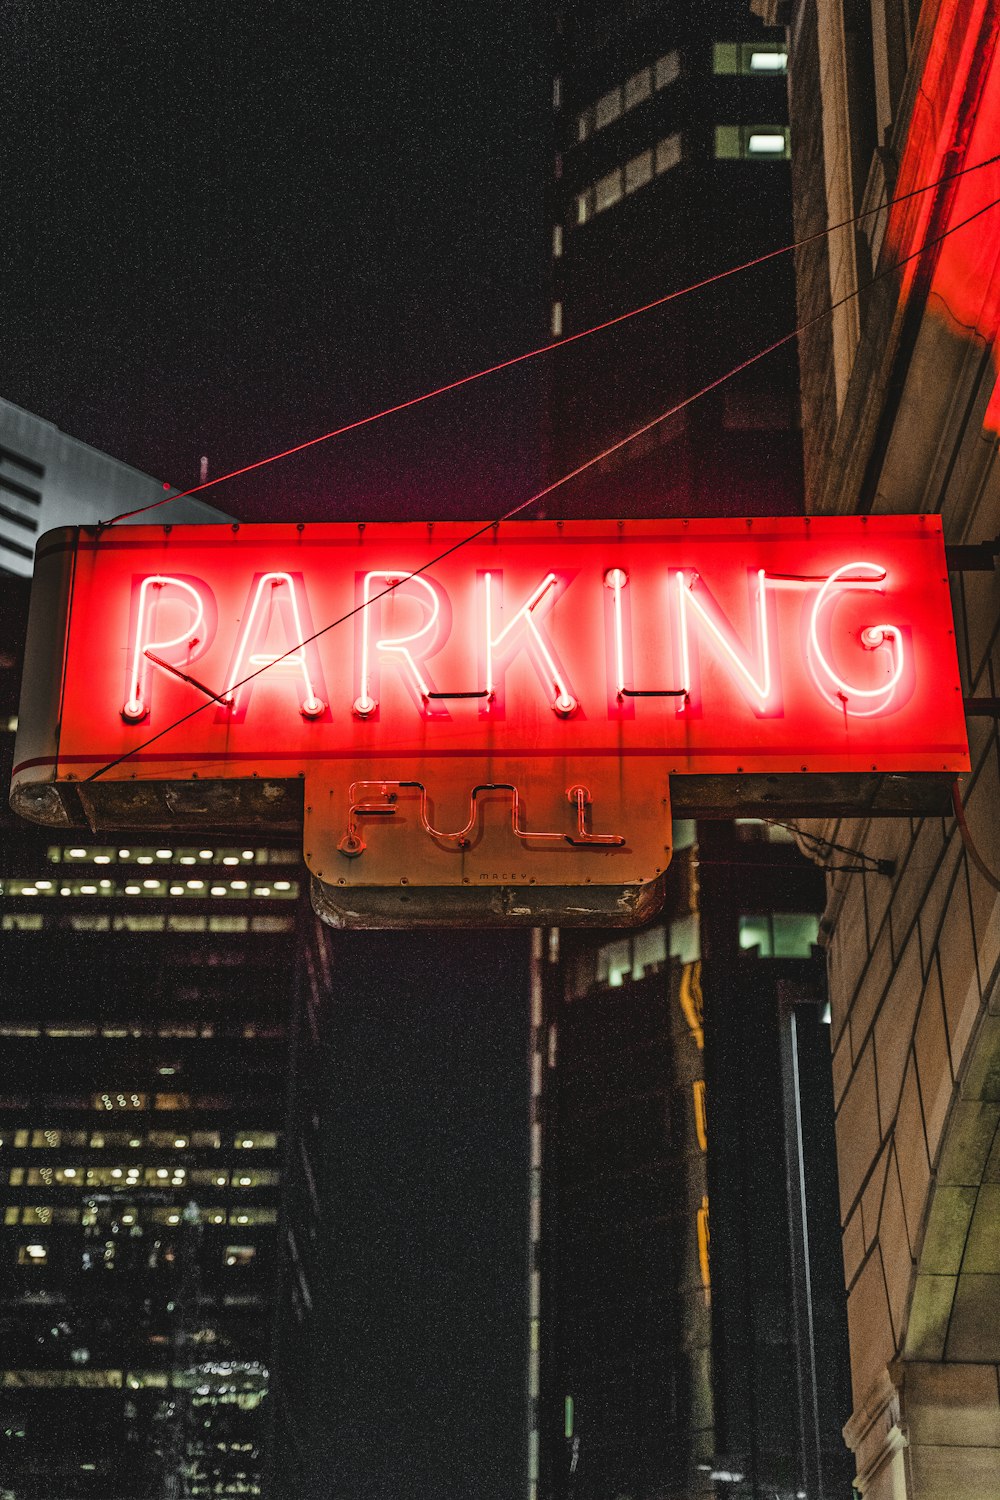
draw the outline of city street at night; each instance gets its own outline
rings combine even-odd
[[[362,6],[6,1],[0,28],[0,1500],[1000,1500],[1000,1],[993,0],[503,0],[485,9],[376,0]]]

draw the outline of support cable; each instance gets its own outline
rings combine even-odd
[[[496,519],[485,523],[397,581],[404,582],[422,575],[464,547],[513,518],[656,427],[796,338],[804,331],[906,264],[1000,204],[998,197],[900,259],[764,348],[758,351],[648,422],[509,509]],[[312,633],[231,685],[228,691],[234,695],[240,688],[355,616],[363,610],[391,593],[397,583],[392,583]],[[92,772],[84,781],[91,782],[138,754],[207,708],[210,700],[206,700],[150,737]]]
[[[609,329],[650,311],[808,245],[881,212],[888,212],[897,205],[965,175],[997,163],[1000,158],[998,154],[944,176],[833,225],[679,289],[585,329],[521,353],[355,420],[278,452],[141,507],[117,515],[108,521],[99,523],[99,531],[133,518],[174,500],[189,497],[372,423],[414,407],[514,366]]]
[[[959,780],[956,777],[952,787],[952,800],[955,816],[966,852],[978,871],[993,889],[1000,892],[1000,878],[990,870],[980,854],[972,837],[966,818]]]
[[[896,873],[896,861],[879,859],[860,850],[844,845],[802,828],[795,822],[769,818],[765,820],[768,825],[783,828],[808,845],[811,852],[810,856],[824,857],[834,854],[846,855],[858,862],[853,865],[822,864],[821,868],[827,873],[862,873],[879,874],[891,877]]]

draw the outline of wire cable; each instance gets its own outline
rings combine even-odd
[[[642,426],[511,508],[494,520],[484,523],[400,580],[404,582],[423,574],[491,530],[512,519],[649,431],[677,414],[800,335],[804,331],[906,264],[1000,204],[998,197],[881,271],[868,281],[829,305],[763,349],[758,351]],[[233,693],[389,594],[396,585],[390,584],[264,664],[230,687],[229,692]],[[203,711],[210,703],[206,700],[153,735],[84,778],[85,782],[91,782],[133,757]]]
[[[350,422],[185,490],[165,496],[149,504],[117,515],[108,521],[99,523],[99,529],[103,530],[175,500],[193,496],[213,487],[291,456],[515,366],[609,329],[662,306],[803,247],[876,214],[889,211],[897,205],[951,181],[1000,161],[999,154],[944,176],[817,232],[683,287],[588,328],[536,347]]]
[[[966,852],[978,871],[993,889],[1000,892],[1000,878],[989,869],[979,852],[970,832],[966,818],[959,780],[956,778],[952,787],[952,800],[955,816]]]

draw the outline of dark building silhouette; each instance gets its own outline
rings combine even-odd
[[[552,3],[554,158],[549,194],[551,333],[563,338],[769,251],[791,240],[784,36],[764,28],[735,0],[688,0],[672,5],[587,3]],[[645,425],[795,327],[794,272],[789,255],[703,289],[556,353],[552,360],[547,436],[548,477],[557,478]],[[794,341],[647,432],[545,502],[551,515],[688,515],[779,514],[801,509],[801,466]]]
[[[40,828],[15,820],[7,806],[30,579],[0,572],[0,1333],[0,1494],[7,1500],[169,1500],[173,1497],[260,1495],[268,1419],[286,1092],[287,1032],[296,962],[295,928],[302,906],[298,838],[143,832],[115,836],[62,827]],[[60,494],[70,504],[74,464],[112,474],[116,463],[13,408],[19,425],[0,429],[5,473],[34,464],[45,484],[50,447],[58,450]]]
[[[528,1494],[534,1497],[665,1496],[711,1493],[698,1479],[699,1462],[710,1468],[713,1450],[706,1124],[694,850],[679,851],[669,874],[667,920],[633,934],[551,933],[536,943],[533,1007],[529,1392],[533,1417]]]
[[[694,1496],[841,1496],[851,1491],[838,1433],[848,1413],[842,1267],[836,1245],[836,1195],[824,965],[816,947],[824,884],[785,831],[753,818],[734,823],[678,825],[666,906],[658,923],[634,935],[563,933],[538,945],[534,1023],[529,1500],[685,1500]],[[762,26],[746,3],[578,3],[552,3],[553,155],[549,196],[551,335],[558,340],[760,256],[792,240],[784,32]],[[549,516],[798,514],[803,508],[795,339],[663,421],[655,420],[796,328],[794,266],[785,254],[554,352],[549,370],[546,467],[551,482],[650,423],[647,431],[547,498]]]

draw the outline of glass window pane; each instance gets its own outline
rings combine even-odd
[[[738,159],[741,154],[740,132],[737,126],[716,126],[715,133],[715,155],[717,159]]]
[[[781,958],[801,957],[806,958],[811,956],[813,947],[818,941],[819,919],[817,915],[805,913],[777,913],[773,915],[774,949],[774,956]]]
[[[620,169],[617,169],[598,180],[595,187],[595,207],[597,212],[601,212],[617,203],[622,198],[622,174]]]
[[[672,842],[675,853],[693,846],[696,841],[696,825],[694,819],[675,819],[673,823]]]
[[[652,84],[651,71],[648,67],[628,78],[625,85],[624,106],[625,110],[629,110],[650,96]]]
[[[671,923],[669,948],[670,956],[676,958],[683,964],[689,964],[700,958],[700,925],[698,913],[692,913],[687,916]]]
[[[633,941],[634,952],[633,975],[637,980],[648,973],[654,972],[666,962],[667,954],[666,929],[661,925],[635,934]]]
[[[778,127],[759,127],[752,129],[749,133],[747,145],[747,154],[752,157],[784,158],[788,153],[788,132]]]
[[[681,138],[679,134],[674,134],[657,143],[656,152],[656,174],[662,173],[677,165],[681,160]]]
[[[743,44],[743,71],[751,73],[777,75],[784,74],[787,70],[787,52],[781,44],[769,43],[759,43],[755,44]]]
[[[600,130],[619,117],[622,111],[622,92],[620,87],[616,87],[604,95],[597,101],[594,111],[594,119],[595,129]]]
[[[653,173],[653,159],[651,150],[646,150],[626,163],[625,170],[625,190],[626,194],[633,192],[645,185],[651,180]]]
[[[739,917],[739,945],[742,950],[751,956],[766,957],[773,957],[771,933],[768,916],[747,915]]]
[[[624,982],[625,977],[631,973],[632,964],[630,940],[626,938],[604,945],[598,953],[597,974],[598,982],[613,987],[620,987]]]
[[[679,52],[674,51],[656,60],[655,69],[655,88],[659,90],[669,85],[679,76],[680,68]]]
[[[736,74],[739,68],[737,43],[715,43],[713,57],[713,66],[715,74]]]

